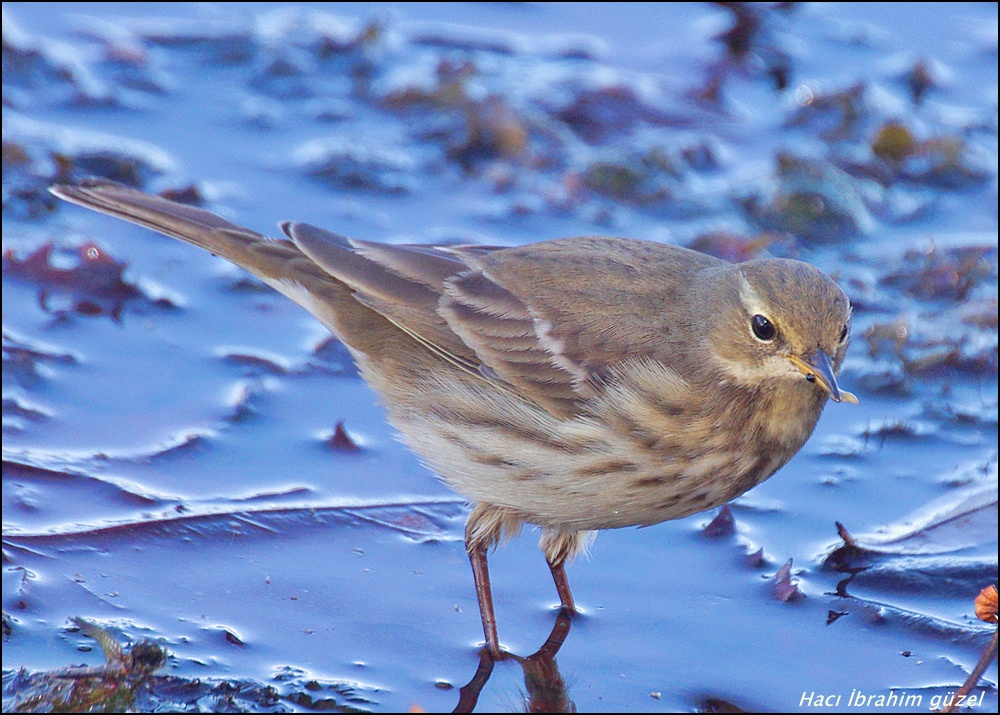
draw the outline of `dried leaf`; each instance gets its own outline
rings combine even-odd
[[[108,314],[117,321],[125,303],[142,295],[136,287],[123,279],[123,273],[128,264],[115,261],[109,254],[90,242],[71,251],[76,255],[77,265],[67,268],[58,267],[52,260],[54,244],[46,243],[23,259],[19,259],[11,249],[3,255],[3,269],[6,274],[41,284],[43,288],[41,303],[45,306],[48,288],[73,294],[75,312],[86,315]]]
[[[975,601],[975,611],[977,618],[988,623],[998,623],[998,591],[997,586],[992,585],[985,588],[980,592]]]
[[[708,537],[715,538],[719,538],[732,535],[735,531],[735,521],[729,505],[724,505],[716,516],[703,530],[703,534]]]
[[[326,445],[332,449],[343,452],[355,452],[360,451],[360,447],[350,436],[344,427],[344,422],[342,420],[337,423],[334,433],[326,441]]]
[[[795,598],[806,595],[798,588],[797,582],[793,582],[791,576],[791,571],[793,560],[790,558],[779,570],[773,578],[773,583],[774,593],[779,600],[783,602],[787,602]]]

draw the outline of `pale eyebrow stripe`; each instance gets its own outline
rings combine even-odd
[[[742,304],[750,316],[760,314],[770,319],[770,311],[765,302],[749,282],[742,271],[739,272],[740,284],[738,294]]]

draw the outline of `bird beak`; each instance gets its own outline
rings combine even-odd
[[[801,371],[809,382],[817,383],[823,390],[827,392],[832,400],[839,403],[844,402],[858,404],[859,400],[854,394],[839,388],[830,358],[820,347],[805,359],[790,354],[788,358],[797,369]]]

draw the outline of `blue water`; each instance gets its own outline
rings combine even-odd
[[[24,277],[4,261],[4,612],[13,629],[3,648],[3,669],[45,670],[102,658],[66,619],[82,615],[125,639],[153,638],[173,654],[167,672],[187,678],[248,680],[280,687],[279,672],[317,680],[334,699],[378,711],[452,709],[477,667],[482,631],[463,543],[464,504],[395,440],[375,396],[340,353],[315,353],[327,333],[311,316],[226,263],[180,242],[63,204],[37,216],[16,196],[56,176],[55,152],[82,165],[97,152],[129,157],[150,191],[197,185],[208,206],[240,224],[275,235],[281,219],[308,221],[360,239],[401,242],[457,240],[512,245],[567,235],[612,234],[683,244],[712,231],[750,237],[773,229],[772,253],[806,259],[838,278],[855,303],[854,339],[841,380],[862,402],[829,406],[811,440],[789,466],[735,502],[736,534],[713,540],[700,534],[713,513],[648,528],[605,532],[568,573],[582,611],[556,658],[567,695],[580,711],[676,711],[723,699],[748,710],[814,710],[802,696],[909,691],[929,700],[958,688],[978,658],[992,630],[972,616],[974,592],[996,580],[997,372],[997,9],[995,4],[815,4],[765,14],[763,34],[744,63],[726,63],[717,35],[733,23],[730,15],[708,4],[289,4],[5,3],[4,36],[34,62],[24,72],[4,67],[4,251],[19,261],[47,241],[64,250],[92,241],[126,267],[123,276],[142,296],[93,315],[79,309],[81,288]],[[464,89],[475,103],[497,96],[528,132],[525,152],[463,164],[453,159],[456,113],[391,109],[386,98],[406,88],[433,91],[441,66],[475,68]],[[844,575],[822,566],[839,541],[835,520],[860,536],[944,510],[982,491],[993,496],[949,533],[944,554],[887,552],[892,579],[859,581],[837,596]],[[490,557],[501,642],[526,657],[540,648],[555,623],[557,597],[531,532]],[[667,198],[643,203],[586,189],[588,169],[601,160],[635,166],[657,146],[675,167],[646,179]],[[783,194],[804,186],[823,195],[848,235],[804,238],[768,212]],[[888,121],[904,122],[928,154],[890,178],[870,173],[872,136]],[[527,691],[522,664],[498,663],[478,702],[482,711],[521,709]],[[584,137],[556,115],[590,92],[611,119],[599,139]],[[359,163],[376,188],[359,189],[313,176],[323,150]],[[804,598],[779,602],[768,579],[790,558]],[[320,39],[349,43],[374,20],[382,30],[372,46],[319,57]],[[889,341],[870,351],[865,330],[906,323],[902,359]],[[961,146],[955,172],[926,170],[942,137]],[[777,153],[788,152],[823,169],[779,177]],[[922,60],[933,84],[917,103],[904,77]],[[341,419],[361,450],[340,453],[324,443]],[[855,122],[834,135],[850,87],[862,86]],[[985,675],[983,711],[996,711],[996,664]],[[770,68],[779,55],[791,66],[786,89],[777,90]],[[723,77],[718,102],[694,98],[716,74]],[[950,350],[958,356],[925,369],[912,362]],[[607,88],[630,95],[617,116]],[[363,93],[351,76],[364,70],[372,77]],[[841,92],[829,113],[808,111]],[[57,266],[72,268],[77,260],[61,252]],[[962,251],[982,251],[969,266]]]

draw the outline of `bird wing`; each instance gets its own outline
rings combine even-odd
[[[688,304],[685,293],[698,269],[722,264],[721,260],[685,249],[656,243],[605,237],[584,237],[556,240],[498,251],[480,252],[459,247],[452,250],[474,269],[447,280],[440,310],[450,326],[498,374],[551,411],[564,416],[578,412],[581,400],[598,394],[617,366],[649,359],[673,367],[671,344],[686,326],[675,308]]]
[[[518,393],[560,417],[578,415],[582,401],[596,394],[609,369],[627,360],[648,357],[662,360],[671,329],[665,310],[699,267],[719,264],[718,259],[660,244],[605,238],[562,239],[523,247],[391,245],[349,239],[299,222],[282,226],[298,247],[325,270],[354,289],[355,297],[441,356],[479,376],[514,387]],[[677,267],[677,251],[684,254],[683,268]]]
[[[468,371],[481,374],[482,361],[473,349],[454,333],[437,310],[444,284],[451,276],[469,269],[466,264],[433,246],[413,246],[378,244],[345,238],[340,235],[305,223],[289,222],[280,226],[297,247],[329,275],[350,287],[356,300],[385,317],[400,329],[444,359]]]
[[[382,315],[440,357],[480,377],[515,388],[518,393],[556,414],[567,416],[576,412],[576,401],[582,396],[573,389],[574,375],[552,363],[552,354],[539,344],[530,312],[518,299],[502,287],[487,280],[472,262],[507,249],[485,246],[468,246],[396,245],[353,240],[305,223],[288,223],[281,227],[300,249],[329,274],[353,289],[356,300]]]

